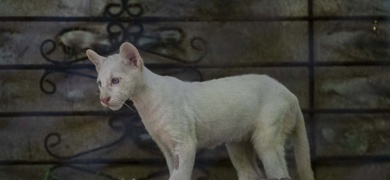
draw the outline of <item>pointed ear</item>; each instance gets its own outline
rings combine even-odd
[[[141,57],[138,51],[135,46],[130,43],[126,42],[120,46],[120,48],[119,53],[122,58],[122,59],[125,64],[129,64],[138,68],[142,70],[143,64],[142,58]]]
[[[103,57],[99,55],[94,51],[90,49],[89,48],[86,52],[86,54],[89,60],[95,65],[98,70],[103,60]]]

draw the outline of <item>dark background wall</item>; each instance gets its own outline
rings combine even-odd
[[[298,96],[305,116],[312,150],[313,166],[318,180],[359,179],[390,179],[390,99],[389,26],[388,22],[390,3],[384,0],[365,1],[361,0],[344,1],[340,0],[287,0],[283,1],[263,0],[226,1],[202,0],[171,0],[167,1],[149,0],[142,1],[94,0],[76,1],[70,0],[40,1],[2,0],[0,7],[0,179],[43,179],[47,177],[63,179],[138,179],[152,176],[156,179],[167,179],[165,162],[161,154],[145,131],[136,114],[127,108],[115,113],[101,107],[95,82],[96,73],[93,66],[85,58],[85,48],[92,48],[102,54],[116,53],[121,42],[130,41],[140,49],[147,67],[160,74],[172,75],[188,81],[199,81],[240,74],[251,73],[268,74],[281,82]],[[220,147],[215,150],[200,151],[194,173],[194,179],[237,179],[224,148]],[[291,146],[287,143],[288,159],[292,177],[296,178]]]

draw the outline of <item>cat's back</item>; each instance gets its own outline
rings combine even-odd
[[[217,102],[221,103],[226,102],[233,102],[238,104],[251,102],[256,103],[256,102],[261,103],[271,100],[269,99],[275,100],[279,99],[283,101],[286,100],[296,100],[295,96],[284,86],[280,83],[274,79],[266,75],[249,74],[245,75],[233,76],[201,82],[193,83],[192,82],[188,89],[188,96],[195,101],[205,101],[208,103]]]
[[[240,94],[245,93],[269,94],[273,94],[284,93],[289,92],[282,84],[267,75],[249,74],[245,75],[234,76],[217,79],[206,81],[199,83],[197,89],[201,91],[212,91],[223,92],[227,91],[228,92],[232,91]]]

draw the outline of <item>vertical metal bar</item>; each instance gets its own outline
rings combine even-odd
[[[308,0],[308,25],[308,56],[309,64],[308,68],[309,80],[309,121],[309,139],[312,159],[315,159],[316,157],[316,146],[315,127],[316,129],[315,120],[315,115],[314,111],[315,107],[315,62],[314,41],[314,30],[313,9],[313,1],[315,0]],[[316,177],[316,165],[313,160],[312,161],[312,166],[314,173],[315,179]]]

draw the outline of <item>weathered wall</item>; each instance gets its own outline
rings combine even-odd
[[[163,22],[143,23],[144,33],[135,44],[145,50],[141,52],[147,64],[153,64],[153,70],[161,74],[172,74],[185,80],[198,80],[199,72],[205,80],[232,75],[248,73],[268,74],[286,85],[300,100],[302,109],[310,109],[309,70],[306,66],[282,67],[267,67],[255,66],[260,63],[309,62],[308,21],[209,21],[213,19],[258,19],[268,16],[295,17],[307,17],[307,1],[297,0],[274,1],[270,0],[218,1],[203,0],[169,1],[147,0],[140,2],[144,11],[142,17],[165,17],[170,18],[191,17],[203,20],[194,22]],[[102,108],[98,101],[98,91],[94,78],[87,78],[67,73],[54,73],[46,78],[56,84],[56,91],[52,94],[45,94],[40,88],[40,81],[46,69],[17,69],[15,65],[54,65],[42,57],[40,48],[44,40],[53,39],[59,48],[48,56],[61,62],[77,57],[84,57],[83,51],[63,53],[61,43],[62,29],[89,29],[104,44],[107,37],[107,22],[22,22],[0,21],[0,76],[0,161],[25,161],[34,162],[59,160],[45,152],[44,139],[52,132],[61,134],[62,142],[55,146],[56,137],[49,138],[49,149],[61,156],[68,156],[112,142],[122,135],[121,129],[112,129],[108,124],[111,115],[109,111]],[[315,68],[314,107],[320,109],[390,109],[390,66],[324,66]],[[317,157],[351,155],[390,155],[390,112],[373,114],[365,113],[334,114],[330,113],[315,114],[315,125],[309,136],[314,138]],[[334,21],[314,21],[314,61],[319,62],[372,62],[389,60],[389,24],[383,21]],[[125,163],[80,165],[85,168],[94,169],[119,177],[127,179],[147,177],[151,173],[166,170],[162,157],[139,122],[125,116],[120,116],[127,124],[119,127],[128,127],[128,135],[120,143],[107,149],[77,157],[76,160],[104,159],[124,160],[147,159],[158,163],[144,165],[140,164],[134,165]],[[120,3],[114,0],[82,1],[23,1],[5,0],[0,2],[0,16],[18,16],[101,17],[107,3]],[[338,16],[389,15],[390,3],[384,0],[364,1],[318,0],[313,3],[313,16]],[[390,179],[390,162],[375,164],[344,164],[316,166],[317,180],[357,179]],[[224,147],[211,151],[202,151],[200,160],[194,176],[204,176],[206,169],[212,179],[237,179],[234,170],[228,162]],[[0,179],[43,179],[45,174],[53,165],[45,163],[37,165],[0,165]],[[201,66],[193,71],[176,72],[184,69],[165,69],[164,65],[178,62],[148,52],[156,52],[190,61],[199,57],[201,53],[189,46],[193,37],[201,37],[207,44],[207,53],[195,66]],[[61,168],[52,173],[61,179],[100,179],[98,177],[67,168]],[[96,75],[93,69],[73,70],[92,76]],[[289,162],[291,174],[296,179],[294,162]],[[59,112],[59,114],[41,116],[38,112]],[[233,67],[253,63],[253,67]],[[45,89],[50,90],[50,84],[42,83]],[[89,64],[87,60],[72,65]],[[218,65],[229,68],[207,68]],[[155,179],[167,179],[166,175]],[[290,145],[287,153],[291,155]]]

